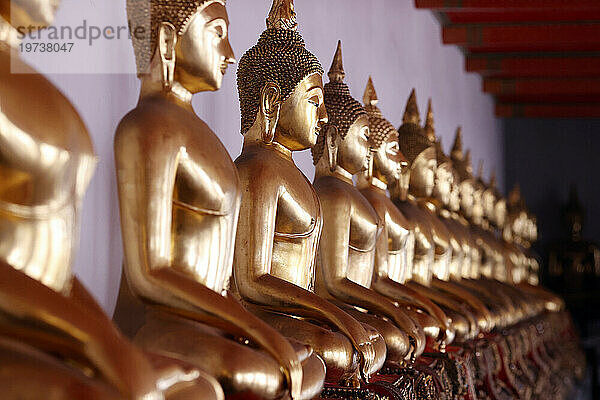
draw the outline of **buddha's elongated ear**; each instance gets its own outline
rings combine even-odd
[[[328,164],[331,172],[335,171],[337,165],[337,161],[339,146],[339,138],[338,131],[336,126],[332,124],[327,124],[323,127],[324,131],[323,134],[325,134],[325,143],[328,160]]]
[[[262,133],[264,143],[270,143],[273,141],[280,114],[282,101],[281,100],[281,90],[278,84],[271,82],[267,82],[261,91],[260,98],[260,111],[263,117],[263,128]]]
[[[177,34],[174,26],[168,22],[162,22],[159,28],[158,46],[162,69],[163,87],[165,91],[170,91],[173,85],[176,56],[175,48],[177,41]]]
[[[365,162],[366,164],[366,173],[369,180],[373,177],[374,169],[374,161],[375,157],[376,149],[372,147],[370,147],[369,152],[367,158]]]

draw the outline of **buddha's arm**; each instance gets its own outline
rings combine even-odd
[[[319,258],[324,282],[329,293],[340,301],[366,309],[372,312],[386,317],[393,321],[397,326],[414,339],[419,349],[424,347],[423,338],[415,324],[395,302],[373,290],[364,287],[347,278],[349,258],[348,254],[350,243],[350,225],[351,205],[347,202],[343,204],[341,198],[328,198],[322,195],[323,223],[322,239],[319,246]],[[380,247],[382,242],[380,237],[376,245]]]
[[[361,324],[336,306],[311,292],[275,276],[271,275],[271,263],[273,255],[273,242],[277,209],[277,197],[264,191],[266,188],[256,184],[252,180],[242,176],[242,182],[248,182],[249,190],[244,191],[239,217],[234,264],[236,283],[242,297],[271,310],[313,319],[334,327],[348,337],[363,357],[363,372],[369,371],[374,361],[375,354],[367,332]],[[289,268],[304,268],[304,266],[289,265]]]
[[[0,155],[11,165],[17,166],[20,170],[32,173],[42,173],[47,174],[50,167],[54,167],[61,163],[66,163],[70,158],[68,151],[51,145],[40,142],[16,125],[2,112],[2,108],[0,103]]]
[[[429,299],[421,294],[412,289],[393,280],[386,276],[377,276],[373,283],[373,287],[380,293],[392,299],[402,302],[411,303],[417,307],[421,308],[436,320],[440,324],[440,328],[445,332],[449,329],[450,318],[445,313],[442,309]]]
[[[414,306],[420,307],[424,310],[438,322],[443,332],[447,332],[450,320],[440,307],[424,296],[402,284],[391,279],[388,273],[389,245],[389,233],[387,225],[383,230],[377,243],[375,261],[375,266],[372,287],[378,292],[398,302],[410,303]],[[410,241],[406,240],[404,245],[406,246],[410,245]],[[379,212],[380,219],[385,213]],[[404,268],[411,268],[411,265],[405,265]],[[403,251],[409,250],[404,247]]]
[[[527,282],[521,282],[516,286],[527,293],[530,293],[543,299],[545,304],[546,308],[551,311],[559,311],[565,309],[565,304],[561,297],[550,291],[542,287],[532,285]]]
[[[413,281],[407,282],[407,286],[412,289],[424,296],[428,297],[431,300],[437,304],[462,314],[465,310],[461,304],[443,293],[430,287],[424,286]]]
[[[503,295],[499,294],[498,290],[491,290],[484,284],[480,280],[462,279],[459,284],[479,299],[484,302],[489,310],[495,311],[497,321],[495,323],[505,324],[507,323],[506,318],[509,315],[514,315],[516,311],[511,303],[507,302]]]
[[[82,306],[84,302],[78,303],[48,288],[37,281],[3,263],[0,263],[0,308],[3,315],[0,319],[0,329],[38,347],[61,354],[65,357],[91,364],[123,393],[132,398],[140,398],[156,391],[152,369],[140,352],[123,338],[106,317],[98,318],[99,309],[91,312]]]
[[[440,280],[435,277],[432,281],[432,286],[443,291],[448,293],[465,302],[485,320],[485,324],[480,328],[490,329],[493,323],[493,319],[491,313],[480,299],[476,297],[471,293],[453,282]]]

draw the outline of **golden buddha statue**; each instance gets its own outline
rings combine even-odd
[[[482,198],[484,187],[477,187],[471,163],[470,151],[463,152],[462,135],[462,130],[458,128],[451,153],[451,160],[456,173],[460,198],[460,215],[457,219],[467,231],[470,238],[471,258],[471,273],[464,275],[461,284],[467,287],[485,302],[488,309],[495,314],[494,323],[497,327],[506,326],[515,321],[517,311],[512,300],[493,282],[493,262],[486,267],[486,257],[491,253],[492,243],[485,241],[478,227],[483,216],[483,209]]]
[[[400,150],[408,160],[408,167],[403,170],[397,186],[391,190],[392,200],[404,216],[414,224],[415,244],[413,267],[413,279],[406,284],[413,289],[428,297],[440,306],[452,320],[452,326],[457,337],[462,340],[476,335],[478,330],[477,323],[472,313],[450,296],[431,286],[434,278],[447,278],[451,253],[448,233],[435,224],[431,210],[427,207],[419,204],[418,199],[431,197],[435,181],[436,157],[436,149],[422,132],[414,88],[407,103],[402,126],[398,129]]]
[[[220,140],[193,111],[191,97],[198,92],[219,90],[228,65],[236,62],[228,38],[229,22],[224,0],[191,0],[176,2],[161,0],[128,0],[128,14],[134,26],[142,26],[150,15],[150,37],[133,37],[139,76],[142,82],[139,103],[120,123],[115,138],[115,153],[125,259],[124,268],[128,285],[122,284],[122,294],[115,317],[144,348],[160,354],[167,354],[201,368],[217,378],[227,393],[252,393],[263,398],[278,398],[287,393],[293,398],[311,398],[318,394],[323,384],[324,366],[308,347],[298,344],[294,346],[274,329],[245,309],[229,291],[235,238],[242,191],[236,168]]]
[[[267,28],[261,35],[257,43],[242,56],[238,70],[238,86],[241,110],[241,129],[244,139],[242,152],[235,162],[240,177],[242,198],[235,246],[234,275],[237,291],[247,307],[287,337],[309,345],[323,358],[327,367],[327,381],[359,385],[361,376],[367,379],[383,365],[386,353],[384,340],[374,328],[366,327],[332,303],[314,293],[315,261],[322,225],[320,203],[314,188],[294,163],[291,152],[312,148],[316,143],[318,135],[327,121],[322,80],[323,69],[315,56],[308,51],[298,30],[292,0],[275,0],[267,21]]]
[[[200,373],[168,366],[159,367],[123,336],[73,273],[72,265],[78,241],[79,217],[82,200],[96,166],[96,157],[88,131],[70,102],[44,77],[19,58],[17,26],[43,27],[52,23],[58,3],[54,1],[28,1],[13,2],[2,0],[0,4],[0,302],[0,349],[3,369],[0,396],[4,399],[43,398],[71,399],[90,398],[128,398],[163,399],[162,389],[171,389],[169,381],[197,383],[210,398],[222,399],[222,392],[214,380],[201,378]],[[11,67],[20,72],[12,74]]]
[[[372,166],[359,176],[357,185],[363,196],[367,199],[378,215],[382,231],[378,243],[383,244],[375,249],[374,271],[371,288],[401,305],[414,321],[423,327],[426,334],[437,342],[451,343],[455,336],[450,326],[450,320],[441,308],[428,298],[405,285],[412,277],[413,254],[415,243],[414,225],[407,220],[387,195],[388,186],[393,187],[397,185],[400,178],[402,169],[407,167],[407,162],[399,148],[397,131],[389,121],[385,119],[377,106],[378,100],[372,79],[369,78],[364,94],[363,103],[368,115],[370,132],[369,143],[372,150]]]
[[[436,151],[437,167],[435,173],[435,181],[431,197],[421,197],[421,204],[429,210],[431,219],[436,231],[446,238],[452,249],[452,255],[448,267],[443,269],[443,273],[434,274],[432,286],[461,302],[466,304],[477,319],[478,327],[481,331],[490,331],[493,327],[492,315],[483,302],[460,284],[463,274],[463,268],[468,269],[470,265],[465,265],[465,259],[470,260],[470,257],[464,257],[468,250],[468,239],[459,222],[455,220],[447,209],[450,204],[454,182],[454,173],[451,160],[443,151],[440,143],[436,138],[431,100],[429,98],[426,121],[422,132],[435,147]]]
[[[596,290],[600,282],[600,245],[584,239],[583,232],[585,225],[586,212],[579,198],[576,187],[571,186],[568,201],[561,209],[561,219],[564,235],[560,241],[551,245],[548,258],[548,269],[545,281],[551,289],[564,295],[574,308],[584,310],[591,299],[597,298]]]
[[[343,68],[341,42],[339,42],[329,74],[330,81],[324,86],[324,99],[329,122],[320,132],[316,144],[312,149],[313,161],[316,167],[314,185],[321,204],[323,222],[322,235],[317,254],[315,292],[337,304],[358,320],[374,327],[380,332],[386,342],[388,363],[400,365],[411,356],[409,337],[414,345],[415,355],[421,355],[425,346],[424,334],[395,302],[371,289],[376,245],[380,236],[380,221],[374,209],[353,184],[353,176],[367,169],[370,157],[369,136],[369,120],[366,112],[358,101],[354,99],[344,81],[345,73]],[[387,242],[379,241],[380,245],[387,246]],[[389,322],[380,317],[385,317]]]
[[[531,308],[530,314],[536,314],[545,309],[549,311],[561,311],[566,307],[562,298],[548,290],[539,286],[539,263],[530,250],[531,240],[535,237],[537,228],[532,227],[532,219],[523,199],[520,193],[520,189],[517,184],[509,195],[508,206],[508,217],[503,232],[503,237],[508,254],[512,261],[509,282],[516,286],[522,293],[524,299],[532,298],[538,301]]]

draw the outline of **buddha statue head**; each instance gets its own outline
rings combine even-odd
[[[460,182],[460,178],[453,164],[451,173],[453,177],[451,185],[451,189],[449,198],[448,209],[453,212],[459,212],[461,208]]]
[[[371,76],[369,77],[363,98],[363,104],[368,115],[370,131],[369,143],[372,151],[373,162],[372,167],[371,176],[381,181],[387,185],[397,186],[403,170],[407,165],[407,161],[399,149],[398,138],[398,132],[390,122],[384,118],[379,108],[377,107],[378,99]]]
[[[312,148],[313,161],[315,165],[323,164],[327,165],[330,171],[335,171],[337,166],[352,175],[362,171],[367,170],[370,150],[368,142],[369,138],[369,121],[366,112],[360,103],[352,97],[347,85],[344,81],[345,75],[343,64],[341,41],[338,41],[337,47],[331,67],[328,73],[329,81],[324,87],[324,101],[328,117],[328,122],[319,133],[316,144]]]
[[[423,128],[423,133],[435,148],[436,154],[436,161],[437,167],[435,170],[435,183],[433,189],[433,195],[444,207],[448,207],[450,203],[454,181],[454,175],[452,163],[449,157],[444,152],[440,141],[436,138],[433,114],[432,102],[429,98],[425,124]]]
[[[492,224],[496,223],[495,207],[497,203],[495,183],[492,187],[492,182],[486,183],[484,180],[483,175],[479,175],[478,178],[483,188],[482,201],[483,213],[483,217]]]
[[[520,187],[517,183],[509,193],[507,207],[507,218],[505,230],[509,232],[512,240],[517,242],[521,240],[521,236],[525,225],[526,213],[523,200],[521,196]]]
[[[477,174],[473,181],[474,183],[473,202],[473,206],[471,219],[474,224],[480,225],[483,223],[485,214],[484,211],[484,194],[487,187],[483,179],[483,160],[480,160],[477,171]],[[467,158],[470,160],[470,150],[468,150]]]
[[[458,178],[458,184],[460,195],[460,208],[463,215],[467,218],[471,218],[473,214],[474,200],[474,190],[475,192],[473,173],[470,157],[470,152],[464,153],[463,151],[462,134],[462,128],[458,126],[456,133],[454,144],[451,153],[451,159],[455,168]]]
[[[488,218],[493,225],[494,226],[499,229],[503,229],[506,220],[507,210],[507,204],[506,200],[499,191],[497,187],[496,174],[493,169],[488,186],[493,193],[494,204],[492,210],[487,210],[485,215],[491,214]]]
[[[538,229],[537,216],[533,214],[531,214],[531,234],[530,241],[533,245],[538,239],[539,232]]]
[[[61,0],[0,0],[0,17],[7,21],[14,27],[33,27],[40,29],[53,23],[57,9]]]
[[[239,64],[237,78],[241,112],[241,132],[247,140],[262,141],[268,144],[274,142],[292,151],[303,150],[315,146],[320,129],[327,121],[327,114],[325,109],[322,79],[323,69],[317,58],[305,48],[305,42],[297,30],[296,15],[292,0],[274,0],[267,22],[267,28],[261,35],[257,43],[244,54]]]
[[[581,239],[581,232],[583,229],[583,224],[585,220],[585,210],[579,199],[575,185],[572,185],[569,194],[569,201],[562,207],[561,216],[563,227],[569,234],[570,240],[576,241]]]
[[[435,171],[437,166],[436,155],[436,149],[423,133],[420,124],[420,119],[415,90],[413,89],[408,99],[403,119],[403,123],[398,130],[400,151],[405,155],[409,166],[403,171],[403,176],[409,175],[408,182],[409,180],[409,193],[416,197],[431,197],[435,182]]]
[[[161,82],[165,91],[170,91],[175,84],[192,94],[204,91],[218,90],[221,86],[223,77],[229,64],[235,63],[233,51],[230,45],[228,33],[229,22],[224,0],[182,0],[178,1],[160,0],[127,0],[127,9],[135,54],[138,75],[141,79],[150,78]]]

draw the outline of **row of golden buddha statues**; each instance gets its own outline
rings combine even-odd
[[[225,0],[128,0],[127,9],[131,25],[152,22],[148,37],[132,39],[142,89],[138,104],[119,124],[114,143],[124,257],[124,273],[113,323],[70,271],[77,240],[79,208],[97,162],[89,135],[71,104],[41,74],[10,74],[10,63],[27,68],[17,55],[15,26],[48,25],[54,17],[54,0],[0,0],[0,387],[1,399],[218,399],[229,398],[470,399],[556,399],[565,397],[582,372],[583,362],[575,334],[561,299],[537,285],[539,264],[528,248],[537,236],[536,223],[516,191],[506,200],[494,184],[474,175],[469,151],[464,153],[460,128],[450,155],[445,154],[435,132],[431,102],[422,127],[414,90],[410,95],[401,126],[397,131],[380,111],[373,81],[369,78],[362,104],[353,98],[346,83],[340,42],[324,86],[322,65],[306,47],[298,29],[292,0],[274,0],[265,29],[255,45],[244,54],[237,69],[243,143],[241,155],[233,162],[218,138],[194,112],[191,103],[193,93],[218,90],[228,65],[236,62],[228,38],[229,24]],[[292,152],[311,149],[316,171],[312,184],[293,163]]]

